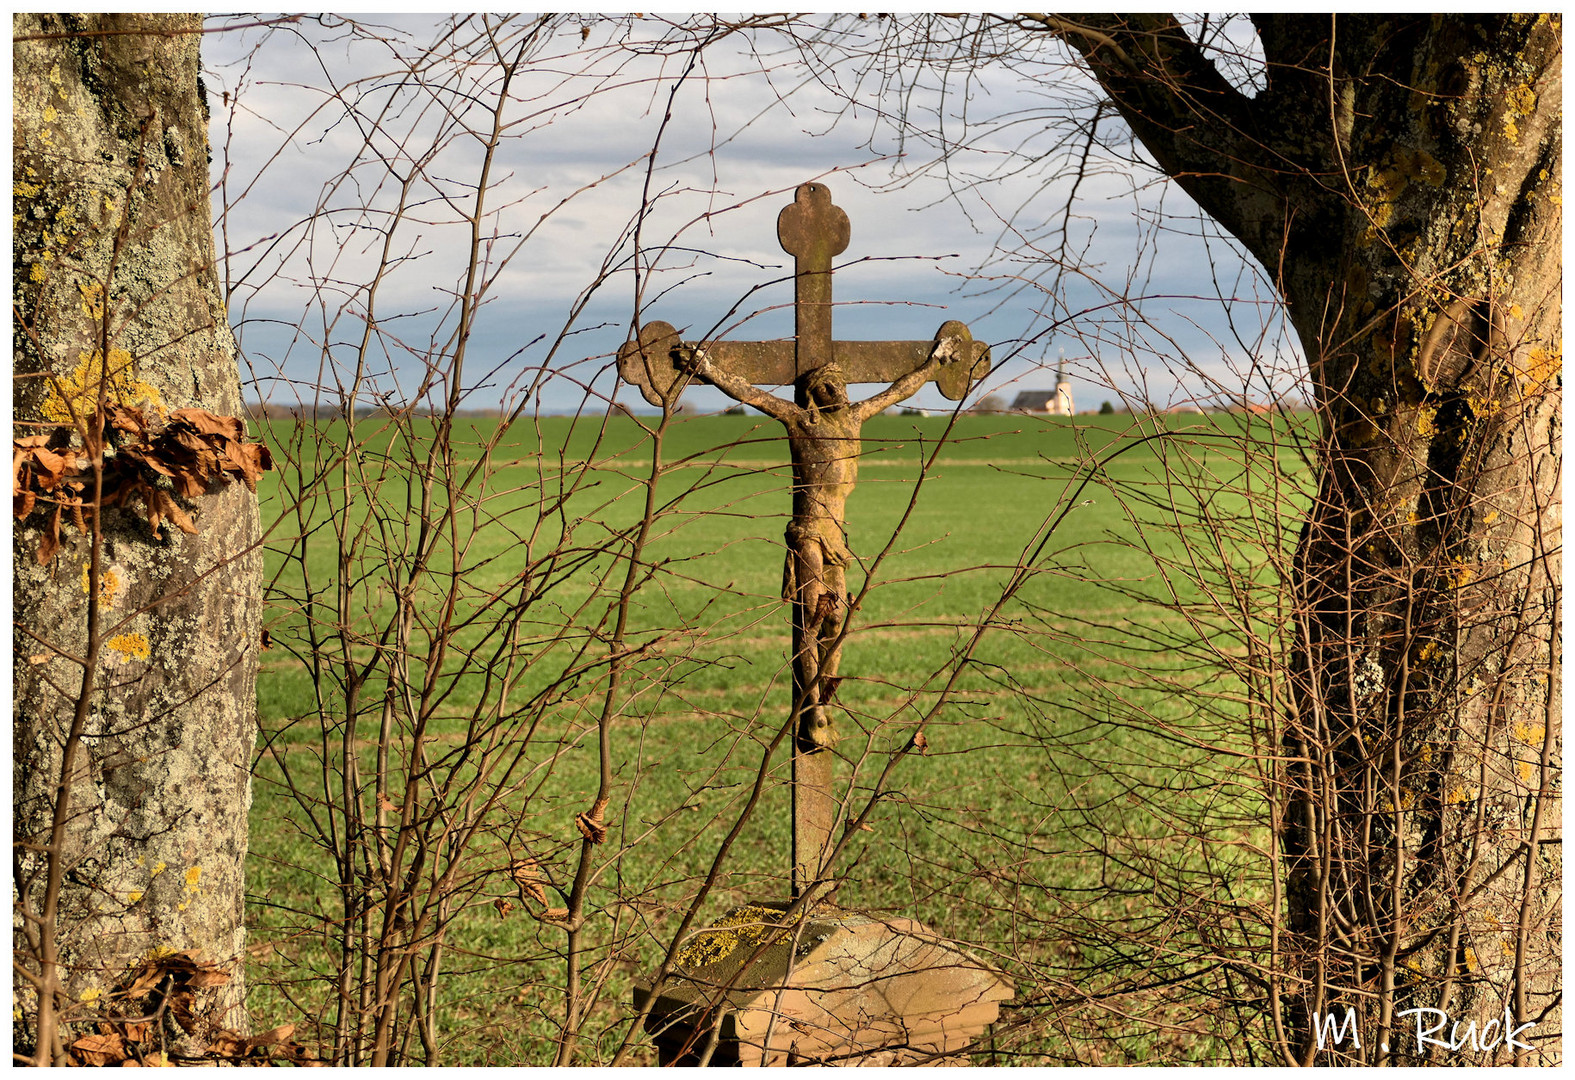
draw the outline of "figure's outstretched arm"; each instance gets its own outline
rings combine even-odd
[[[802,411],[797,405],[761,390],[746,380],[715,365],[703,349],[684,347],[678,350],[675,365],[679,370],[688,373],[715,387],[739,402],[753,407],[785,424],[791,424],[799,419]]]
[[[858,418],[861,422],[910,397],[920,389],[943,363],[962,358],[964,351],[961,338],[948,337],[937,343],[925,364],[892,383],[887,389],[856,405]]]

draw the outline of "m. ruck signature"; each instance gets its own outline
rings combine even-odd
[[[1452,1053],[1468,1050],[1477,1053],[1489,1052],[1500,1047],[1511,1050],[1533,1050],[1534,1046],[1518,1040],[1518,1036],[1535,1026],[1534,1020],[1516,1025],[1506,1004],[1502,1022],[1496,1017],[1487,1021],[1479,1031],[1477,1020],[1471,1020],[1462,1027],[1461,1021],[1452,1021],[1445,1010],[1426,1007],[1405,1010],[1397,1014],[1399,1019],[1414,1017],[1415,1050],[1419,1052],[1432,1045]],[[1362,1049],[1362,1044],[1355,1011],[1347,1010],[1342,1020],[1334,1013],[1313,1016],[1318,1050],[1339,1049],[1348,1039],[1352,1049]],[[1409,1029],[1403,1026],[1396,1029],[1395,1035],[1409,1034]],[[1386,1052],[1392,1048],[1386,1043],[1379,1048]],[[1447,1037],[1440,1037],[1447,1026],[1449,1030]]]

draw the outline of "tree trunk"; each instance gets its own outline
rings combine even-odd
[[[1268,64],[1268,88],[1250,99],[1230,88],[1168,16],[1090,16],[1050,26],[1077,46],[1161,167],[1249,248],[1279,285],[1308,358],[1323,425],[1319,494],[1298,551],[1295,706],[1287,722],[1288,914],[1296,951],[1288,1009],[1300,1061],[1556,1062],[1561,1052],[1560,901],[1561,42],[1558,16],[1266,16],[1255,19]],[[1319,1050],[1314,1019],[1350,1013],[1361,1043]]]
[[[200,17],[187,15],[19,15],[14,18],[14,433],[80,470],[82,506],[56,510],[68,487],[43,487],[14,530],[14,782],[17,1050],[36,1047],[37,1061],[59,1060],[84,1023],[160,1007],[167,1034],[188,1049],[201,1048],[220,1027],[244,1032],[242,904],[261,611],[258,507],[246,485],[162,473],[133,461],[131,431],[177,432],[170,415],[193,406],[228,419],[242,412],[236,354],[215,269],[208,185],[207,108],[199,75]],[[134,1000],[115,993],[146,959],[175,952],[224,971],[195,980],[176,971]],[[182,435],[210,450],[242,442]]]

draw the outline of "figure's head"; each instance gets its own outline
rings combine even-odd
[[[816,406],[823,409],[848,406],[848,400],[844,375],[839,366],[834,363],[828,363],[818,368],[810,374],[808,388],[810,399]]]

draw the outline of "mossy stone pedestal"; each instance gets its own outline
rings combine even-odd
[[[757,903],[741,907],[693,937],[679,955],[677,969],[658,994],[645,1027],[656,1043],[662,1065],[831,1065],[873,1066],[965,1063],[952,1057],[981,1037],[1013,990],[1003,974],[912,920],[827,908],[801,920],[782,921],[786,903]],[[649,985],[635,989],[635,1007],[643,1007],[652,994]]]

